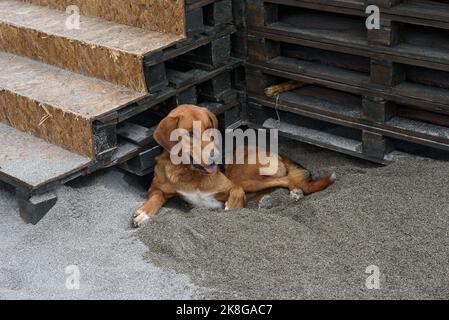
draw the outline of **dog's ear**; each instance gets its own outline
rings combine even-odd
[[[176,145],[177,141],[170,141],[170,137],[172,132],[178,128],[179,121],[179,117],[171,117],[169,116],[162,120],[157,127],[154,133],[154,138],[156,142],[166,150],[170,152],[172,148]]]
[[[212,125],[214,127],[212,128],[218,129],[219,123],[217,118],[215,114],[208,110],[208,114]]]

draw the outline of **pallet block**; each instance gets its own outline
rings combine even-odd
[[[16,195],[18,199],[18,203],[21,217],[25,223],[36,225],[54,206],[57,202],[58,199],[55,193],[51,192],[42,195],[38,195],[30,197],[27,196],[18,191]]]
[[[380,134],[375,133],[368,131],[363,131],[362,135],[363,147],[363,153],[368,156],[373,158],[380,159],[384,159],[385,155],[393,151],[393,147],[390,141]]]
[[[207,29],[213,27],[217,28],[232,23],[232,4],[231,0],[202,0],[194,1],[186,0],[186,35],[190,37],[202,33],[207,32]]]
[[[363,114],[365,118],[371,121],[380,123],[384,123],[392,119],[396,112],[394,103],[381,98],[373,97],[364,97],[362,104],[363,106]]]
[[[380,25],[380,29],[374,29],[368,30],[368,42],[372,44],[376,44],[388,46],[393,47],[398,45],[401,41],[401,31],[402,23],[396,22],[386,19],[381,19]]]

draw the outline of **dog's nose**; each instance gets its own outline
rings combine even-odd
[[[216,163],[216,158],[214,156],[210,156],[212,157],[209,157],[208,162],[209,165],[215,165]]]
[[[210,165],[218,165],[222,163],[222,161],[221,154],[219,152],[215,152],[214,154],[208,157],[208,161]]]

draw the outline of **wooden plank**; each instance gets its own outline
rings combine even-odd
[[[127,122],[120,125],[117,131],[118,136],[138,145],[143,146],[147,145],[153,141],[154,128],[148,128],[129,122]]]
[[[426,111],[413,108],[406,106],[397,105],[395,108],[395,114],[400,117],[413,120],[416,120],[433,124],[446,127],[449,127],[449,116]]]
[[[185,0],[158,1],[150,0],[122,0],[118,1],[104,0],[22,0],[22,1],[50,7],[65,12],[67,7],[71,5],[76,5],[80,10],[81,14],[95,17],[141,28],[146,28],[156,31],[181,35],[185,35]]]
[[[405,130],[411,132],[417,133],[431,137],[437,138],[441,140],[449,140],[449,127],[441,126],[421,121],[407,119],[399,117],[394,117],[386,123],[396,128]]]
[[[385,2],[381,4],[383,17],[390,20],[399,22],[419,24],[449,29],[449,12],[448,3],[443,1],[438,2],[432,1],[411,0],[399,1],[381,0]],[[267,0],[266,2],[312,9],[354,15],[362,16],[366,17],[365,11],[366,7],[370,3],[366,3],[362,0]],[[391,4],[398,4],[393,6]]]
[[[349,33],[344,35],[326,30],[306,30],[280,23],[276,23],[269,26],[254,28],[249,30],[249,35],[274,41],[279,41],[332,51],[352,54],[384,60],[388,60],[399,63],[420,66],[438,70],[449,71],[449,51],[445,49],[419,47],[421,46],[405,43],[401,43],[394,47],[387,47],[368,43],[365,37],[351,37]]]
[[[277,120],[273,119],[268,119],[264,122],[263,127],[269,129],[275,129],[279,130],[279,135],[302,142],[314,145],[323,148],[374,162],[384,164],[388,163],[387,157],[384,159],[378,159],[365,154],[362,151],[362,142],[348,138],[338,136],[321,131],[299,126],[283,123],[279,127]]]

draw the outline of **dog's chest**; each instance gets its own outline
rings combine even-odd
[[[219,202],[215,197],[215,193],[200,192],[202,191],[196,190],[198,191],[190,192],[178,192],[183,198],[186,201],[196,207],[205,208],[215,209],[219,209],[223,208],[223,203]]]

